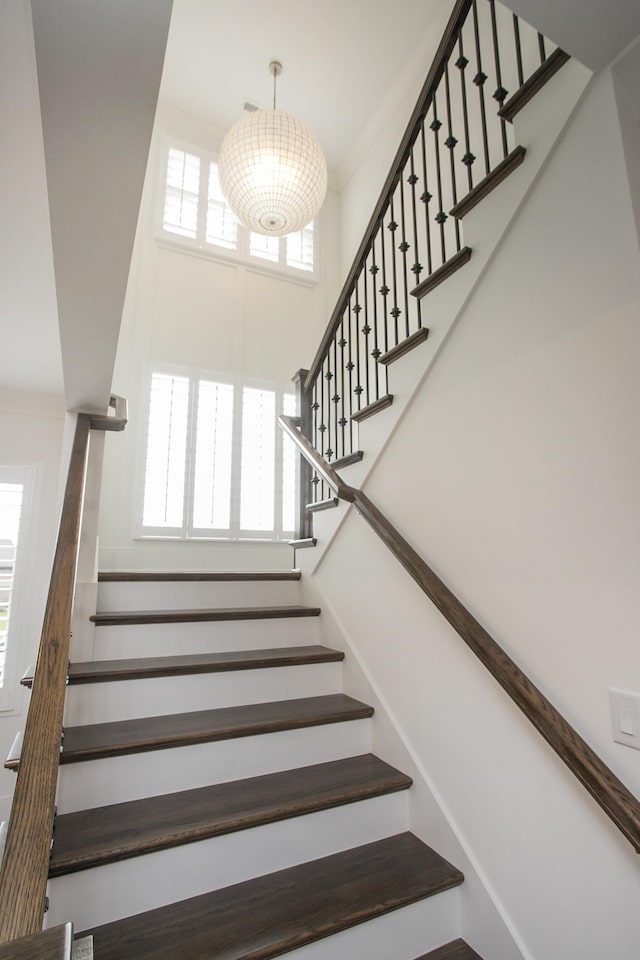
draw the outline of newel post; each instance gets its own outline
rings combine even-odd
[[[312,522],[312,516],[305,507],[312,499],[311,488],[312,472],[311,467],[304,457],[300,454],[299,488],[298,499],[298,514],[296,534],[296,539],[305,539],[313,537]],[[312,427],[312,391],[304,389],[304,383],[309,371],[305,369],[299,369],[291,380],[295,384],[297,407],[299,414],[301,432],[307,439],[311,439]]]

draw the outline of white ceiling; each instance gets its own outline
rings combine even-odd
[[[336,171],[355,140],[406,66],[440,8],[451,8],[450,0],[271,0],[174,0],[160,98],[225,130],[241,117],[246,99],[266,108],[272,105],[272,78],[267,67],[274,58],[284,64],[277,88],[277,107],[298,115],[316,134],[325,152],[329,168]]]

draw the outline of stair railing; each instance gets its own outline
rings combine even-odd
[[[463,246],[461,219],[485,194],[523,160],[524,150],[514,147],[510,122],[518,111],[569,57],[495,0],[457,0],[405,133],[315,357],[302,386],[303,409],[310,408],[308,437],[324,459],[332,463],[353,455],[358,423],[374,405],[383,405],[388,393],[386,367],[398,345],[412,336],[426,336],[421,298],[467,259],[471,252]],[[324,501],[327,485],[316,471],[303,495],[310,501]]]
[[[123,430],[127,422],[126,403],[120,398],[111,397],[110,404],[115,410],[115,417],[78,412],[37,661],[0,874],[0,944],[41,933],[55,811],[57,778],[62,739],[62,723],[69,657],[70,630],[81,529],[85,482],[92,430]]]
[[[344,483],[333,468],[315,449],[312,444],[299,430],[293,417],[279,416],[280,425],[297,446],[301,454],[337,497],[353,505],[473,652],[632,845],[640,854],[640,802],[604,763],[553,705],[463,605],[391,523],[362,491]]]

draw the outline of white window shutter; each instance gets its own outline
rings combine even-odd
[[[167,231],[193,239],[197,237],[200,175],[200,157],[172,147],[168,151],[166,184],[163,220],[163,228]]]
[[[144,491],[143,527],[182,528],[184,524],[185,477],[189,411],[189,378],[156,372],[152,374],[149,414]]]

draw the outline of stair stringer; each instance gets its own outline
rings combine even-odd
[[[361,461],[339,471],[342,478],[353,486],[362,487],[384,451],[393,433],[416,395],[495,256],[511,225],[537,180],[589,83],[592,73],[576,61],[570,60],[514,119],[515,142],[527,149],[524,162],[486,198],[477,205],[463,220],[464,243],[474,251],[469,262],[426,296],[423,302],[423,325],[429,329],[429,337],[425,342],[394,362],[388,369],[389,390],[394,403],[358,426],[358,447],[364,455]],[[313,519],[316,548],[295,553],[296,563],[304,573],[310,574],[317,568],[325,551],[346,517],[349,508],[342,502],[334,509],[316,513]]]
[[[425,842],[432,844],[448,859],[457,864],[464,874],[465,882],[457,891],[459,915],[458,935],[468,941],[480,955],[497,960],[533,960],[510,920],[508,913],[465,839],[463,833],[417,752],[380,686],[369,669],[360,647],[343,622],[329,596],[316,577],[306,577],[301,582],[302,596],[307,603],[311,598],[322,606],[323,613],[319,621],[319,642],[344,651],[343,678],[345,692],[372,705],[375,711],[372,720],[372,751],[387,762],[403,770],[412,777],[413,783],[409,796],[409,829]],[[429,944],[425,933],[425,950],[435,948],[437,941]]]

